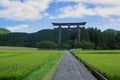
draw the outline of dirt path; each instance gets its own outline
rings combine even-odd
[[[52,79],[53,80],[97,80],[84,66],[82,63],[78,63],[80,62],[71,54],[67,51],[66,51],[62,60],[60,64],[59,65],[59,66],[56,71]]]

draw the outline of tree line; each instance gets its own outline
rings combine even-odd
[[[120,49],[120,34],[119,32],[115,34],[113,33],[106,32],[102,32],[102,31],[96,28],[86,28],[82,27],[81,30],[80,37],[81,35],[81,41],[79,44],[77,40],[78,33],[77,35],[77,30],[62,30],[62,44],[60,45],[56,44],[58,43],[58,32],[57,30],[47,29],[43,30],[33,33],[14,33],[4,34],[0,34],[0,46],[17,46],[30,47],[47,48],[51,49],[52,48],[64,48],[62,49],[67,48],[65,49],[75,48],[92,49],[102,49],[100,50],[107,49]]]

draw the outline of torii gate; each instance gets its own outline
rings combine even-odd
[[[53,26],[58,26],[58,28],[54,28],[59,30],[58,35],[58,43],[60,46],[61,42],[61,30],[64,29],[76,29],[78,32],[78,41],[80,44],[80,26],[85,27],[83,26],[87,23],[85,22],[80,22],[76,23],[53,23],[52,22]],[[69,26],[78,26],[76,28],[72,28]],[[68,28],[62,28],[62,26],[68,26]]]

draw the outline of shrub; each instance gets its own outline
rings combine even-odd
[[[44,49],[53,49],[57,48],[57,44],[53,42],[47,41],[42,41],[37,43],[37,48]]]
[[[67,43],[65,43],[61,45],[61,48],[64,49],[70,49],[71,46]]]
[[[80,44],[81,48],[84,49],[94,49],[95,45],[94,43],[87,41],[82,41]]]

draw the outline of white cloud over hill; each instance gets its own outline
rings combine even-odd
[[[50,18],[53,18],[51,19],[56,18],[80,18],[86,16],[98,16],[105,17],[116,16],[120,16],[120,0],[57,0],[57,2],[74,2],[77,4],[73,6],[73,5],[63,7],[58,10],[61,12],[61,13],[55,16],[50,16]],[[90,7],[90,5],[94,5],[94,7]]]
[[[1,7],[0,12],[0,17],[3,18],[4,18],[12,20],[33,20],[40,19],[46,16],[48,16],[48,12],[47,14],[45,11],[49,6],[49,2],[50,4],[51,0],[26,0],[23,2],[22,2],[19,0],[0,0],[0,9]]]
[[[25,24],[20,25],[12,26],[7,26],[7,29],[13,32],[22,32],[23,30],[28,28],[29,26]]]
[[[120,0],[23,0],[23,2],[20,0],[0,0],[0,18],[3,18],[11,20],[16,20],[20,21],[29,20],[34,20],[41,19],[46,17],[51,19],[55,18],[53,19],[60,18],[81,18],[85,16],[95,16],[108,17],[116,15],[114,16],[120,16]],[[60,6],[59,4],[60,8],[59,7],[57,13],[55,12],[54,11],[51,15],[50,13],[46,11],[51,6],[50,4],[54,3],[52,2],[56,3],[63,2],[67,3],[68,2],[73,2],[77,4],[75,5]],[[94,7],[90,7],[90,5],[94,5]]]

